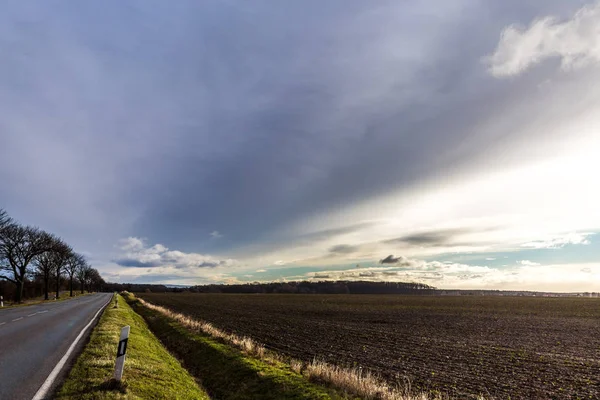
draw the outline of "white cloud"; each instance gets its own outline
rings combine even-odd
[[[512,266],[501,269],[456,263],[450,264],[437,261],[429,262],[411,259],[413,267],[406,268],[384,267],[368,267],[357,269],[311,272],[306,274],[307,279],[322,280],[358,280],[404,282],[412,281],[425,283],[443,289],[492,289],[515,290],[555,291],[597,291],[596,283],[600,277],[597,266],[588,264],[578,264],[540,265],[524,259],[518,266]]]
[[[490,257],[486,258],[487,261],[491,261],[496,260],[496,258]]]
[[[186,269],[209,268],[229,266],[234,266],[238,265],[238,261],[231,259],[221,259],[208,255],[196,253],[187,253],[176,250],[170,250],[162,244],[158,244],[148,247],[143,239],[132,237],[120,241],[121,254],[113,262],[124,267],[148,267],[152,268],[161,267],[172,267],[178,269]]]
[[[538,249],[558,249],[570,244],[579,245],[588,245],[592,242],[587,238],[595,233],[570,233],[561,236],[557,236],[553,237],[543,240],[532,241],[527,243],[522,244],[521,247],[531,248]]]
[[[268,271],[264,269],[263,269],[259,269],[255,271],[258,273],[263,273]]]
[[[215,230],[216,231],[211,232],[210,234],[211,238],[215,239],[222,238],[223,236],[222,234]]]
[[[121,239],[119,242],[119,247],[121,250],[128,251],[134,251],[142,249],[144,246],[143,240],[139,238],[133,237],[127,237],[129,238]]]
[[[534,262],[533,262],[529,260],[521,260],[520,263],[521,265],[530,266],[537,266],[541,265],[541,264]]]
[[[489,64],[489,72],[496,77],[503,77],[517,75],[549,58],[556,57],[561,59],[562,69],[572,69],[600,62],[600,2],[580,8],[571,19],[561,22],[555,17],[549,16],[535,20],[531,24],[528,29],[521,29],[515,25],[507,26],[501,34],[501,38],[495,51],[491,56],[485,58],[485,62]]]

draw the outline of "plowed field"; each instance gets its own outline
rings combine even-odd
[[[408,377],[414,389],[437,390],[457,398],[471,398],[481,394],[498,399],[600,399],[600,299],[510,297],[362,295],[200,294],[146,294],[139,295],[149,301],[212,323],[220,328],[250,337],[274,350],[296,358],[309,361],[316,358],[340,365],[368,368],[391,382],[404,382]]]

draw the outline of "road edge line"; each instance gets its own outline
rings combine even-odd
[[[64,355],[56,365],[36,393],[32,399],[33,400],[43,400],[48,394],[49,389],[51,388],[58,375],[61,371],[83,335],[100,314],[112,300],[113,296],[111,296],[107,303],[102,306],[88,323],[80,332],[68,349]]]

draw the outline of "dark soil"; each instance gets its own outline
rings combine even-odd
[[[577,298],[487,297],[466,296],[452,297],[381,295],[366,295],[194,294],[180,293],[158,294],[147,293],[140,296],[147,300],[212,323],[220,328],[253,338],[268,348],[305,361],[316,358],[340,365],[367,368],[391,382],[405,383],[407,378],[415,390],[439,391],[457,398],[474,398],[479,394],[498,399],[600,399],[600,300]]]

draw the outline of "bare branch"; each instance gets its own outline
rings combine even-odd
[[[52,249],[53,241],[51,235],[35,227],[23,226],[12,223],[2,229],[0,244],[0,270],[11,276],[10,280],[16,283],[17,287],[16,299],[19,303],[22,297],[24,281],[27,275],[30,271],[30,263],[36,257]]]
[[[3,275],[0,275],[0,279],[4,279],[8,281],[13,283],[17,283],[16,281],[12,279],[7,276]]]
[[[4,228],[8,226],[13,223],[13,220],[12,219],[5,210],[0,208],[0,231]]]

